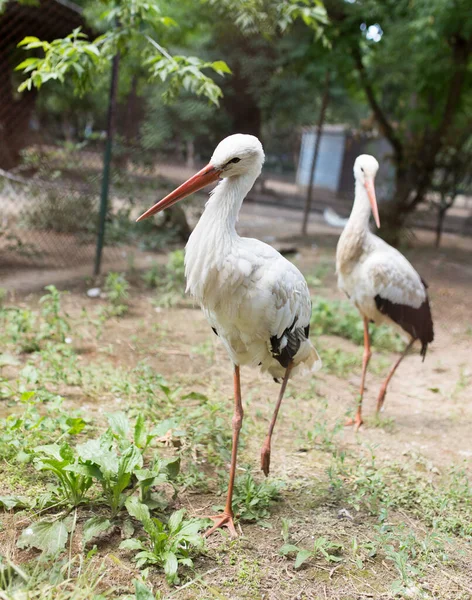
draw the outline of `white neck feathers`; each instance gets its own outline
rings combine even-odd
[[[260,172],[260,167],[245,174],[224,179],[220,182],[212,192],[199,221],[188,241],[185,254],[185,260],[187,283],[187,289],[197,300],[202,301],[205,291],[206,282],[213,277],[222,269],[226,258],[240,239],[236,231],[236,225],[243,200],[252,187]]]

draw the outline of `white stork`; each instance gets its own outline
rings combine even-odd
[[[339,239],[336,255],[336,269],[338,277],[338,287],[345,292],[361,313],[364,323],[364,351],[359,403],[354,420],[349,420],[347,424],[354,424],[357,430],[362,424],[361,408],[367,367],[371,356],[369,333],[369,321],[377,324],[388,323],[409,340],[404,351],[392,367],[381,387],[377,401],[377,414],[381,409],[385,399],[387,387],[396,369],[408,351],[417,339],[421,342],[421,354],[424,360],[428,345],[434,338],[432,318],[426,284],[408,261],[400,252],[372,233],[369,228],[369,219],[372,211],[377,227],[380,227],[379,217],[374,186],[374,180],[379,166],[377,160],[369,155],[360,155],[354,163],[355,189],[355,199],[349,220]]]
[[[209,184],[221,180],[211,193],[203,214],[188,241],[185,252],[185,267],[188,291],[200,305],[211,327],[224,344],[234,366],[234,394],[233,439],[230,475],[226,506],[222,514],[211,518],[215,524],[205,535],[209,535],[219,527],[227,526],[232,536],[237,536],[233,521],[232,498],[236,465],[238,440],[243,416],[240,386],[240,365],[255,365],[266,371],[275,379],[282,378],[282,386],[261,454],[261,468],[267,476],[269,472],[271,437],[288,379],[303,370],[317,371],[321,366],[321,361],[309,338],[311,307],[310,293],[305,279],[298,269],[270,246],[258,240],[239,237],[235,228],[242,202],[261,172],[264,156],[262,145],[256,136],[237,134],[225,138],[217,147],[208,165],[139,217],[139,221],[163,210]]]

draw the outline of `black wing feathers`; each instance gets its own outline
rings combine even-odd
[[[275,335],[270,338],[272,356],[280,363],[282,367],[287,368],[297,353],[302,342],[308,338],[309,330],[309,324],[305,327],[295,327],[298,317],[296,317],[290,327],[286,329],[279,338]],[[281,348],[282,342],[285,337],[286,343],[283,348]]]
[[[404,304],[395,303],[379,295],[375,295],[375,302],[378,310],[383,314],[387,315],[414,339],[419,339],[422,345],[421,352],[424,361],[426,355],[428,344],[432,342],[434,338],[434,331],[431,310],[428,296],[426,293],[426,300],[417,308]],[[426,291],[428,285],[422,280]]]

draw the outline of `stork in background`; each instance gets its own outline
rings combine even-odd
[[[360,155],[354,163],[355,189],[355,200],[349,220],[339,239],[336,255],[336,269],[338,277],[338,287],[345,292],[361,313],[364,323],[364,350],[359,402],[355,418],[346,424],[354,424],[357,430],[362,424],[362,405],[367,367],[371,356],[369,333],[369,322],[391,324],[409,340],[405,350],[391,368],[381,387],[377,400],[377,413],[382,409],[388,385],[398,366],[416,340],[421,341],[421,355],[424,361],[428,345],[434,340],[433,324],[426,284],[408,261],[400,252],[372,233],[369,228],[369,219],[372,211],[376,225],[380,227],[374,184],[375,177],[379,166],[377,160],[369,155]]]
[[[227,526],[232,536],[237,536],[233,520],[232,501],[239,435],[243,417],[240,382],[240,365],[258,366],[277,380],[283,381],[261,454],[261,468],[268,476],[270,463],[271,439],[278,413],[289,378],[304,370],[317,371],[321,366],[321,361],[309,338],[309,327],[311,312],[311,300],[307,283],[298,269],[270,246],[258,240],[239,237],[235,228],[242,202],[261,172],[264,159],[263,146],[255,136],[238,134],[225,138],[217,147],[208,165],[138,218],[139,221],[165,209],[211,183],[221,180],[211,193],[203,214],[188,241],[185,252],[185,267],[188,291],[200,305],[213,331],[222,341],[234,366],[234,393],[233,440],[229,484],[224,513],[210,518],[216,523],[205,535],[209,535],[219,527]]]

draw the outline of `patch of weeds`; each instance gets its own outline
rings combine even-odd
[[[154,398],[152,398],[152,407],[148,409],[148,414],[153,418],[172,415],[168,442],[179,448],[179,454],[190,462],[188,467],[195,478],[195,482],[202,482],[197,470],[192,468],[198,464],[207,463],[217,466],[222,466],[230,460],[232,434],[228,407],[211,400],[206,396],[197,392],[181,395],[181,389],[167,388],[166,402],[161,404],[156,410],[154,406]],[[190,485],[187,480],[186,485]]]
[[[146,286],[151,289],[155,289],[160,285],[162,277],[162,269],[158,263],[154,262],[151,266],[146,272],[142,274],[142,278]]]
[[[333,452],[336,447],[336,438],[340,432],[344,429],[343,423],[338,419],[333,426],[329,426],[325,419],[317,419],[313,428],[307,434],[308,441],[317,445],[322,450],[326,452]]]
[[[460,370],[459,377],[457,381],[451,394],[451,399],[456,399],[461,393],[463,391],[470,385],[472,380],[470,370],[463,365],[461,365]]]
[[[40,300],[41,308],[39,315],[28,308],[16,307],[5,307],[0,309],[0,339],[4,348],[11,346],[16,352],[29,353],[39,351],[43,341],[48,340],[56,342],[64,342],[67,334],[71,329],[68,319],[68,315],[64,314],[61,307],[61,300],[63,293],[58,291],[54,286],[50,285],[45,288],[47,292]]]
[[[44,556],[39,559],[25,564],[19,565],[5,557],[0,557],[0,590],[6,592],[2,597],[14,600],[26,599],[34,600],[106,600],[115,589],[110,589],[105,593],[100,593],[100,584],[106,572],[106,567],[105,563],[97,564],[92,560],[94,552],[90,552],[87,556],[79,555],[66,560],[51,560]]]
[[[362,318],[356,308],[348,302],[335,300],[333,301],[317,297],[313,301],[311,323],[311,329],[313,334],[317,336],[324,334],[336,335],[350,340],[359,345],[363,344],[364,331]],[[398,352],[403,350],[404,345],[400,337],[385,325],[379,326],[370,325],[371,344],[380,350]]]
[[[331,374],[344,378],[359,370],[362,363],[360,356],[356,354],[339,349],[331,348],[326,348],[321,351],[321,353],[323,364],[323,370]]]
[[[177,250],[169,253],[167,263],[163,270],[160,284],[157,289],[158,291],[158,297],[155,303],[157,306],[170,307],[176,304],[184,297],[185,287],[185,275],[184,254],[184,250]]]
[[[22,412],[10,415],[0,420],[0,455],[6,460],[13,460],[23,463],[30,462],[34,454],[33,449],[40,444],[46,444],[81,433],[87,425],[86,421],[82,418],[80,411],[63,411],[63,397],[41,393],[41,391],[26,391],[20,394],[19,401],[24,408]]]
[[[214,346],[211,340],[207,340],[197,345],[191,347],[191,353],[199,355],[206,359],[207,363],[213,362],[215,353]]]
[[[395,419],[392,417],[384,415],[377,412],[373,414],[365,417],[364,419],[368,427],[379,428],[392,433],[395,429]]]
[[[305,274],[306,281],[310,287],[319,287],[323,285],[323,281],[326,276],[331,270],[332,266],[325,263],[321,263],[314,269],[307,274]]]
[[[118,317],[124,315],[129,309],[128,303],[130,286],[124,274],[110,272],[106,278],[104,288],[109,304],[106,310],[106,317]]]
[[[41,317],[43,321],[40,331],[40,338],[43,339],[53,340],[59,342],[64,342],[67,334],[71,331],[70,325],[66,318],[68,314],[62,315],[61,298],[64,293],[57,290],[54,285],[48,285],[45,289],[48,293],[41,297],[40,301],[41,307]]]
[[[269,481],[265,479],[260,482],[256,482],[249,468],[247,468],[246,472],[241,476],[236,479],[233,498],[233,504],[235,511],[239,518],[243,521],[255,522],[262,526],[269,526],[264,520],[270,516],[270,508],[272,504],[280,499],[280,490],[284,487],[284,483],[280,481]]]
[[[139,568],[148,565],[156,565],[163,568],[167,580],[171,585],[179,582],[178,572],[179,566],[193,567],[192,556],[203,548],[204,541],[199,532],[204,527],[204,521],[200,519],[185,519],[185,509],[172,513],[167,522],[151,516],[149,509],[145,504],[140,503],[136,497],[129,497],[125,504],[129,514],[140,522],[147,536],[131,538],[123,541],[120,545],[120,549],[138,551],[134,558]]]
[[[157,493],[156,486],[168,483],[177,475],[179,468],[179,458],[160,459],[156,457],[147,468],[143,468],[144,462],[144,453],[151,441],[159,431],[147,431],[142,417],[138,417],[133,429],[124,413],[109,414],[109,427],[98,439],[91,439],[73,448],[67,443],[38,446],[33,450],[34,464],[38,470],[51,474],[57,480],[58,486],[50,485],[47,494],[38,500],[41,508],[48,506],[55,507],[59,505],[76,507],[85,501],[100,505],[106,504],[110,516],[94,516],[84,524],[84,545],[99,533],[109,528],[112,522],[116,520],[128,499],[138,492],[141,503],[146,502],[150,507],[164,509],[167,505],[165,497]],[[66,519],[58,518],[51,520],[46,517],[29,526],[20,537],[22,547],[32,546],[51,553],[61,551],[67,542],[69,529]],[[85,496],[92,487],[101,489],[101,494],[93,500]]]
[[[385,556],[385,560],[392,563],[399,577],[391,583],[391,591],[396,595],[411,596],[413,592],[417,596],[421,591],[421,581],[430,566],[438,566],[449,562],[449,558],[445,540],[435,532],[423,534],[420,538],[411,527],[403,523],[399,524],[384,523],[375,527],[376,533],[374,543],[377,554]]]
[[[405,510],[436,531],[459,536],[468,540],[472,539],[472,485],[465,470],[457,467],[451,468],[447,474],[434,479],[395,462],[379,465],[372,450],[369,458],[361,457],[351,462],[343,452],[334,453],[332,462],[328,469],[328,473],[331,489],[357,510],[363,510],[377,517],[381,523],[386,520],[389,510],[397,509]]]
[[[329,563],[335,563],[340,562],[343,560],[339,555],[344,549],[342,544],[331,542],[326,537],[322,536],[315,539],[312,548],[302,548],[294,544],[286,543],[281,547],[279,551],[282,556],[293,555],[295,555],[294,569],[299,569],[306,561],[317,559],[323,559]]]

